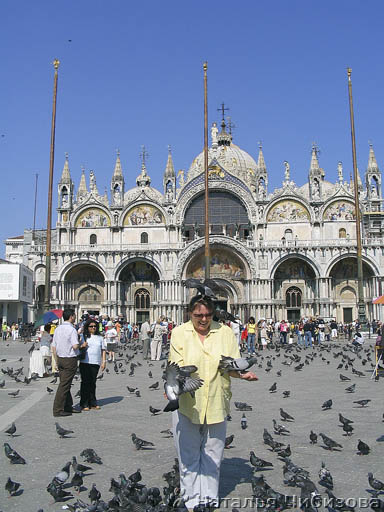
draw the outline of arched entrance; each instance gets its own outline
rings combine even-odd
[[[316,276],[314,268],[306,261],[300,258],[293,257],[283,260],[277,267],[275,271],[273,283],[274,289],[275,315],[276,319],[281,320],[296,321],[305,316],[312,316],[317,314],[316,307],[317,290],[316,289]]]
[[[329,273],[331,280],[331,297],[335,305],[334,316],[337,320],[345,323],[349,323],[358,318],[358,308],[357,304],[358,300],[357,260],[357,258],[351,257],[345,257],[336,262],[332,267]],[[365,262],[363,262],[363,272],[364,296],[371,296],[370,285],[374,276],[372,268]]]
[[[155,319],[157,307],[159,300],[159,274],[155,267],[149,262],[144,260],[136,260],[128,263],[121,271],[119,276],[120,286],[120,299],[122,315],[130,321],[140,325],[145,320],[153,321]]]
[[[67,306],[76,307],[78,316],[82,315],[86,312],[97,315],[103,313],[104,291],[104,277],[102,273],[96,266],[89,264],[80,264],[71,268],[66,274],[64,278],[64,299]]]

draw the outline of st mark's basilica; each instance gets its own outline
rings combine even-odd
[[[319,163],[317,147],[313,147],[308,166],[308,182],[299,188],[291,178],[289,162],[284,163],[281,188],[270,190],[268,186],[268,169],[260,145],[257,161],[233,142],[224,120],[219,128],[213,122],[209,152],[209,205],[211,277],[219,281],[225,291],[219,298],[219,306],[239,315],[244,322],[248,317],[296,320],[305,316],[319,316],[349,323],[358,316],[358,301],[354,186],[339,162],[337,183],[330,183]],[[86,311],[113,317],[121,316],[134,323],[164,315],[178,323],[183,322],[190,293],[182,283],[189,277],[204,278],[204,153],[200,153],[193,161],[187,173],[175,170],[170,150],[163,174],[163,191],[153,189],[144,154],[141,169],[134,183],[126,184],[119,153],[111,176],[110,194],[99,194],[95,173],[91,170],[88,183],[83,171],[77,191],[71,178],[69,161],[66,157],[58,189],[57,223],[52,235],[51,308],[74,307],[79,316]],[[362,228],[363,282],[367,319],[381,318],[380,306],[371,304],[374,298],[384,293],[381,284],[384,268],[384,218],[381,179],[373,148],[369,147],[368,166],[358,183]],[[45,232],[26,230],[24,235],[6,240],[6,260],[23,262],[34,272],[35,295],[30,314],[31,320],[41,313],[43,306],[45,274]]]

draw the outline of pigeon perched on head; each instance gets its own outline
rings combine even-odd
[[[9,494],[10,497],[15,494],[18,490],[21,484],[16,482],[12,481],[10,477],[9,476],[5,485],[5,489]]]
[[[366,443],[359,439],[357,447],[358,455],[368,455],[370,451],[370,448]]]
[[[189,392],[192,394],[203,385],[204,381],[197,376],[191,378],[191,374],[196,372],[198,368],[192,365],[188,366],[180,367],[176,363],[168,362],[162,378],[165,380],[164,387],[165,393],[169,401],[167,405],[164,409],[165,412],[177,410],[179,406],[178,400],[181,394]]]
[[[10,461],[11,464],[26,464],[26,460],[22,457],[14,450],[11,447],[8,443],[4,443],[4,451],[6,456]]]
[[[215,293],[220,293],[223,289],[215,280],[211,279],[205,279],[203,282],[198,279],[194,278],[187,278],[184,284],[188,288],[196,288],[199,296],[200,294],[203,298],[206,297],[210,299],[217,299]]]
[[[61,427],[58,423],[59,422],[55,422],[56,429],[57,433],[61,439],[62,438],[63,438],[69,434],[73,433],[75,432],[71,430],[67,430]]]

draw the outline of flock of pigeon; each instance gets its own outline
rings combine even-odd
[[[238,483],[242,496],[252,500],[253,507],[272,511],[295,510],[317,511],[325,503],[329,512],[359,510],[357,499],[364,498],[371,509],[384,511],[384,471],[381,462],[382,423],[384,419],[379,401],[381,382],[370,378],[375,365],[373,347],[365,347],[356,352],[350,345],[332,342],[313,349],[304,349],[295,345],[275,345],[251,358],[234,360],[223,355],[219,368],[219,372],[253,370],[259,377],[257,384],[233,380],[234,398],[231,413],[227,418],[227,435],[222,473],[226,479],[233,482],[231,495],[236,496],[235,488]],[[51,454],[58,467],[42,485],[41,490],[51,501],[41,497],[41,502],[31,504],[23,510],[45,512],[63,507],[71,511],[95,512],[108,511],[161,512],[186,510],[179,487],[179,470],[172,441],[171,416],[168,412],[177,409],[179,394],[195,392],[202,384],[196,367],[179,367],[164,361],[157,363],[142,360],[139,343],[121,345],[116,361],[98,379],[98,395],[103,396],[103,383],[113,383],[114,392],[125,393],[126,400],[102,408],[100,413],[94,413],[92,428],[97,432],[99,419],[107,413],[112,425],[112,442],[106,432],[102,444],[91,448],[93,436],[80,429],[83,413],[75,427],[73,421],[56,423],[45,417],[43,428],[45,433],[51,423],[57,443],[65,443],[68,460],[59,461],[57,455]],[[18,510],[17,499],[24,494],[23,467],[34,466],[34,461],[23,444],[24,450],[18,448],[18,437],[27,436],[21,417],[3,432],[3,460],[0,466],[4,491],[9,498],[1,511]],[[34,374],[29,380],[23,374],[22,357],[18,368],[9,367],[5,357],[1,362],[0,393],[6,393],[14,401],[23,399],[23,390],[32,384],[44,385]],[[120,467],[113,467],[110,461],[110,449],[125,450],[129,443],[125,468],[140,460],[145,468],[158,465],[156,481],[144,483],[140,468],[127,477]],[[113,442],[113,408],[126,409],[127,417],[123,447]],[[135,419],[139,412],[147,411],[153,435],[144,440]],[[155,456],[159,448],[159,433],[166,452],[169,467]],[[103,449],[108,459],[109,477],[106,491]],[[58,381],[53,377],[46,388],[47,396],[51,395]],[[350,482],[356,493],[343,494]],[[78,444],[73,441],[79,437],[83,448],[76,453]],[[196,507],[200,512],[210,509],[209,504]],[[10,386],[18,385],[16,391],[6,391]],[[324,387],[331,396],[324,396]],[[368,435],[373,429],[377,436]],[[74,388],[80,383],[76,377]]]

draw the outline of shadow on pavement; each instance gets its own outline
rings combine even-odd
[[[234,457],[224,459],[221,465],[220,480],[220,487],[219,494],[221,498],[225,498],[228,495],[241,483],[250,483],[253,472],[250,466],[248,459]]]
[[[114,396],[105,398],[102,399],[98,399],[97,402],[99,406],[109,405],[110,404],[114,404],[122,401],[125,398],[122,396]]]

